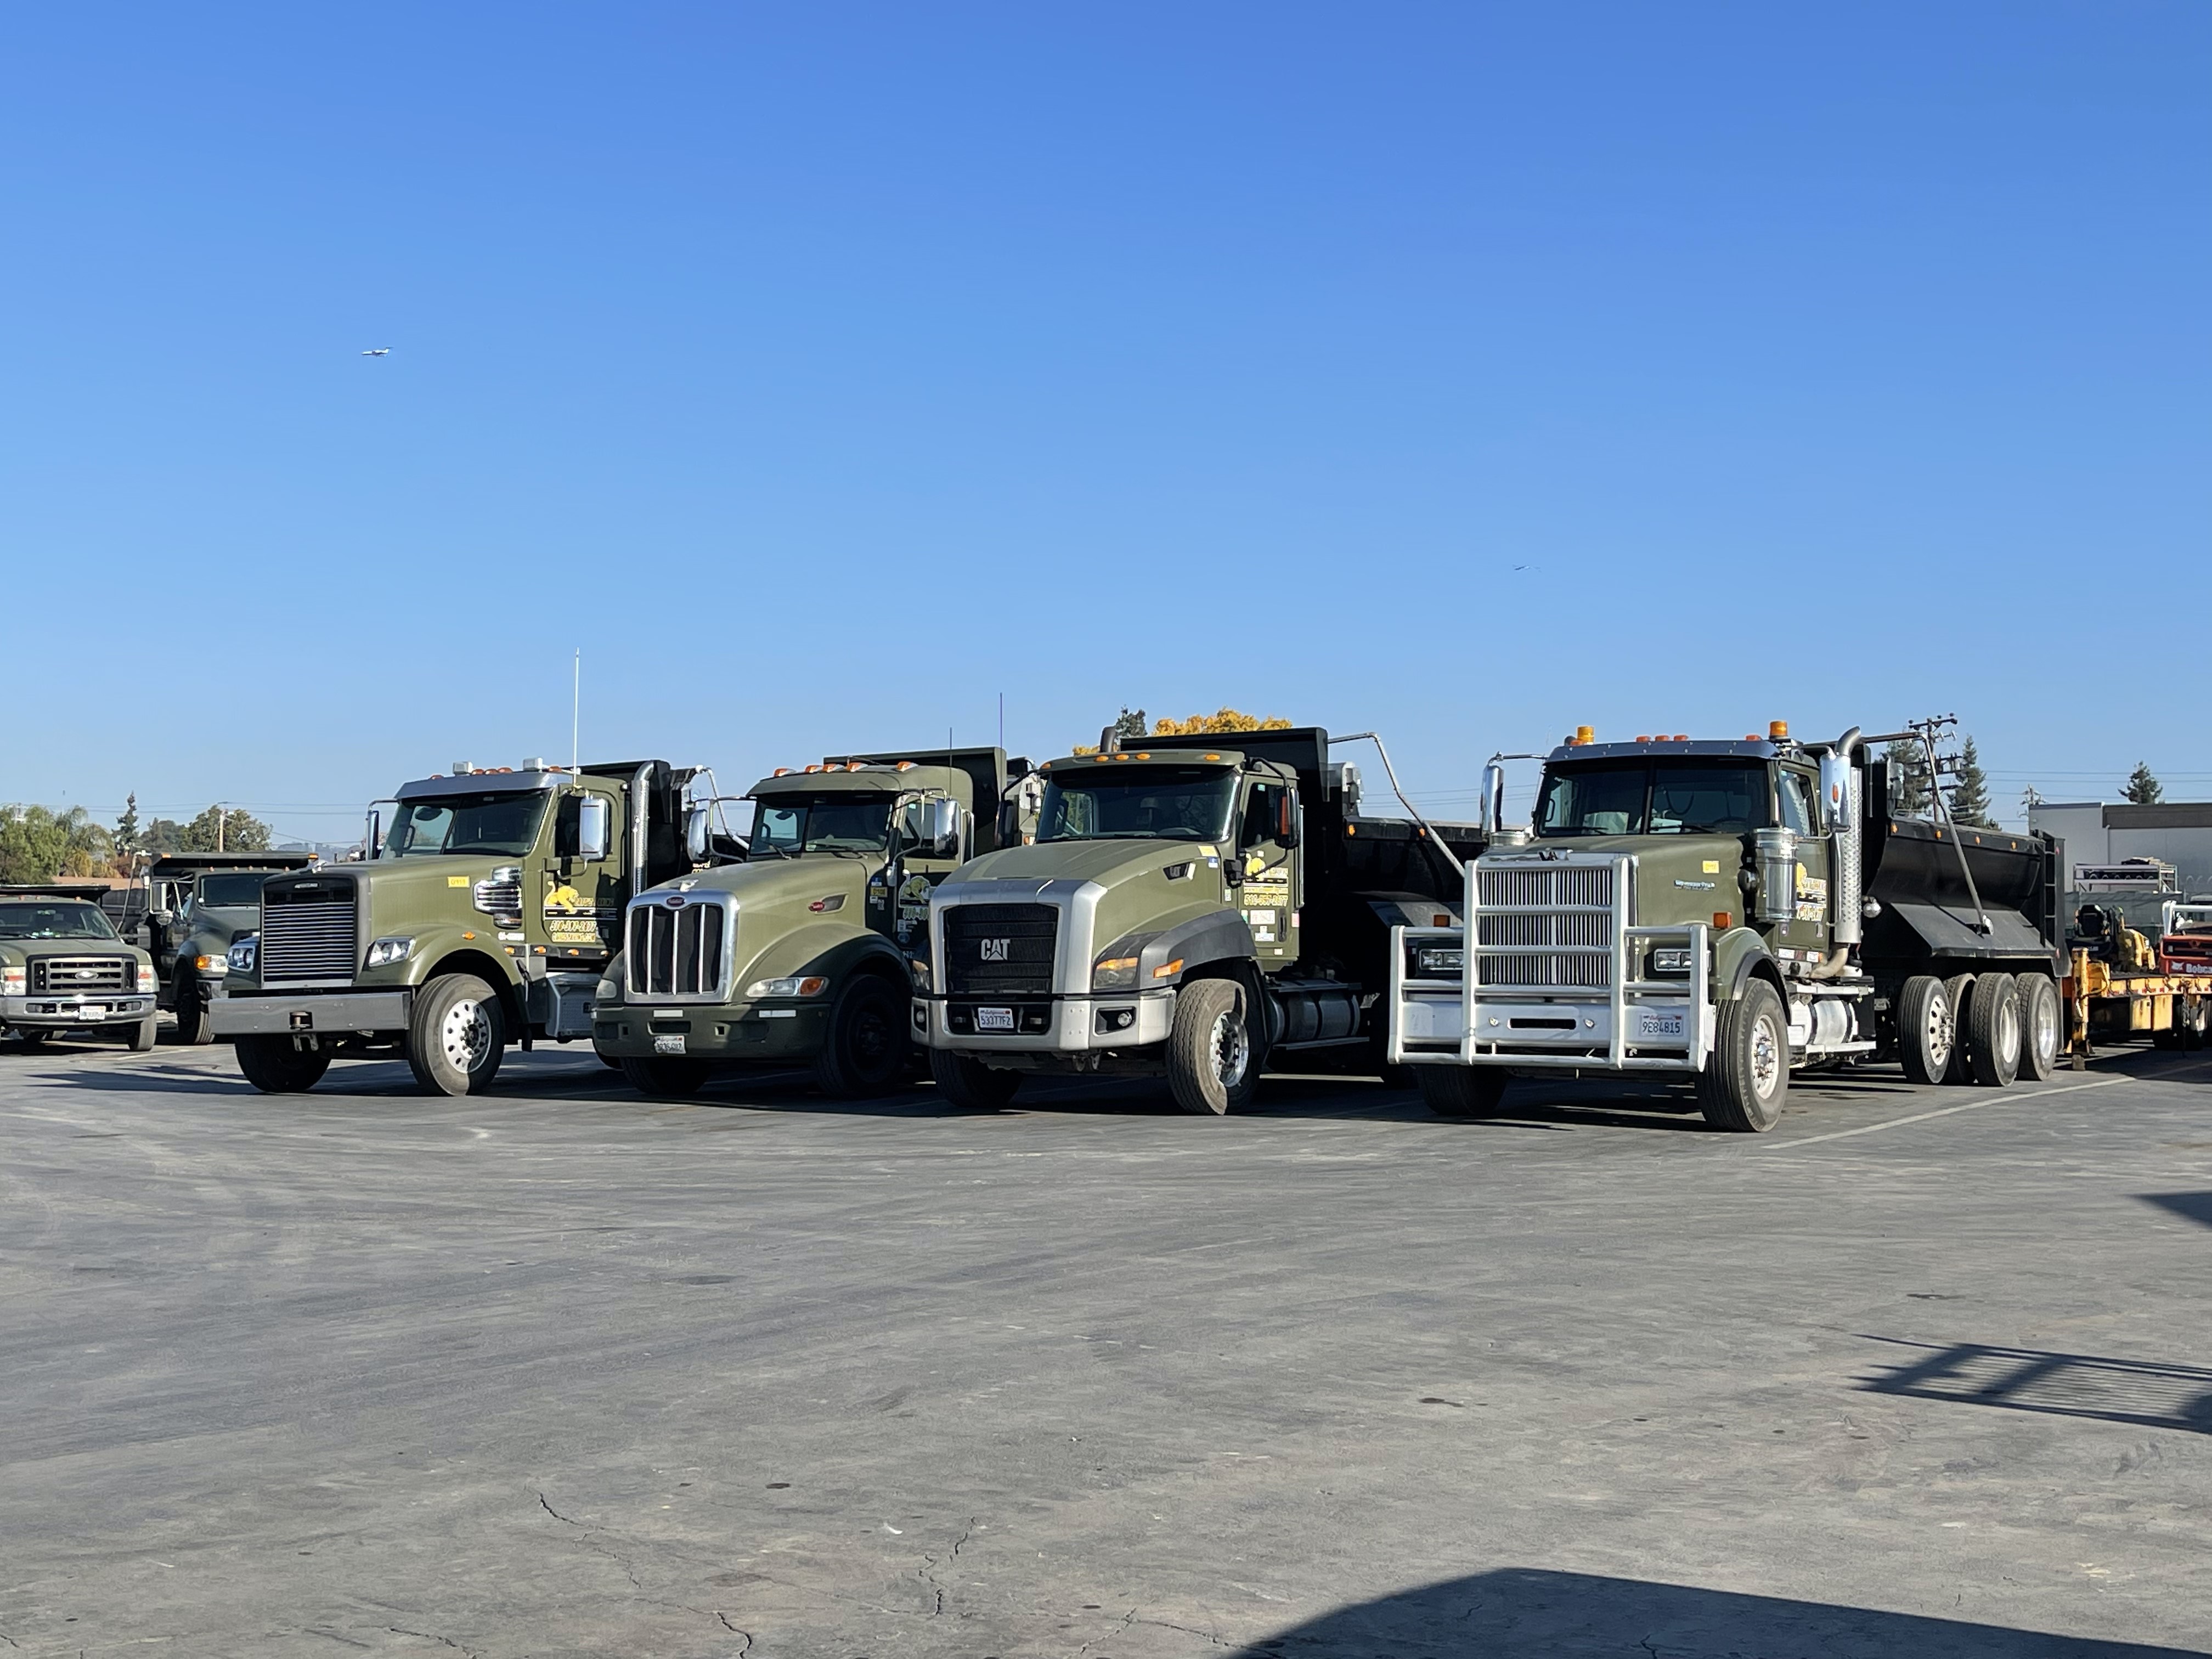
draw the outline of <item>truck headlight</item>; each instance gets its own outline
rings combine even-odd
[[[1103,958],[1094,965],[1093,991],[1110,991],[1131,988],[1136,983],[1139,958],[1134,956]]]
[[[0,994],[10,996],[22,996],[27,992],[27,968],[19,965],[0,967]]]
[[[790,976],[757,981],[748,986],[745,994],[748,999],[771,998],[804,998],[817,996],[829,988],[830,980],[823,976]]]
[[[1653,950],[1650,957],[1650,970],[1655,975],[1674,976],[1686,976],[1692,972],[1692,951],[1687,947],[1662,947]]]
[[[1418,947],[1414,953],[1417,969],[1421,975],[1437,976],[1456,976],[1464,970],[1464,946],[1432,945]]]
[[[228,972],[228,963],[226,957],[221,955],[198,954],[192,958],[194,970],[204,975],[220,976]]]
[[[600,978],[597,983],[594,994],[595,1000],[602,1002],[619,1002],[622,999],[621,987],[616,978],[610,975]]]
[[[258,938],[251,936],[232,943],[227,954],[228,971],[251,975],[256,971],[258,962]]]
[[[377,939],[368,948],[364,964],[368,968],[377,968],[404,962],[411,954],[415,942],[411,937],[394,937]]]
[[[142,994],[156,992],[158,982],[155,969],[150,963],[137,963],[136,976],[136,990]]]

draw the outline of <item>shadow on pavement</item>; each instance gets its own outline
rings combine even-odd
[[[2212,1192],[2186,1193],[2138,1195],[2145,1201],[2201,1226],[2212,1227]]]
[[[2212,1434],[2212,1369],[1970,1344],[1937,1346],[1873,1336],[1872,1340],[1915,1351],[1921,1356],[1857,1381],[1864,1391]]]
[[[2086,1639],[1919,1615],[1575,1573],[1514,1568],[1443,1581],[1344,1608],[1235,1651],[1238,1659],[1520,1659],[1526,1656],[1648,1656],[1648,1659],[1721,1659],[1722,1656],[1820,1656],[1826,1659],[2185,1659],[2198,1650]]]

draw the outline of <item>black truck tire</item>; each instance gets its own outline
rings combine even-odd
[[[931,1077],[939,1091],[957,1110],[991,1113],[1003,1109],[1012,1101],[1024,1079],[1021,1073],[989,1066],[969,1056],[947,1050],[931,1049],[928,1055]]]
[[[2063,1044],[2061,1010],[2056,986],[2049,975],[2031,971],[2018,976],[2015,981],[2020,1000],[2021,1039],[2019,1076],[2033,1081],[2046,1080],[2055,1073]]]
[[[1220,1115],[1248,1107],[1255,1091],[1261,1062],[1261,1046],[1252,1029],[1252,1011],[1246,989],[1234,980],[1214,978],[1188,982],[1179,993],[1166,1048],[1168,1079],[1175,1102],[1186,1114]]]
[[[823,1094],[833,1099],[868,1099],[895,1091],[905,1083],[909,1047],[908,1001],[884,978],[875,973],[858,973],[837,994],[830,1010],[824,1043],[813,1067],[813,1081]]]
[[[627,1057],[613,1061],[630,1086],[641,1094],[657,1097],[684,1097],[698,1092],[709,1073],[706,1061],[675,1057]]]
[[[1436,1115],[1448,1119],[1469,1120],[1493,1116],[1499,1109],[1510,1078],[1503,1068],[1493,1066],[1467,1066],[1452,1064],[1425,1064],[1406,1068],[1413,1072],[1424,1102]]]
[[[38,1047],[46,1042],[52,1034],[48,1030],[35,1028],[17,1028],[13,1034],[19,1043],[27,1050]]]
[[[1953,1015],[1954,1038],[1949,1063],[1940,1081],[1948,1085],[1966,1085],[1974,1080],[1971,1037],[1972,1001],[1978,978],[1971,973],[1949,975],[1943,982]]]
[[[2176,1024],[2182,1034],[2181,1047],[2187,1051],[2201,1050],[2205,1045],[2209,1024],[2212,1025],[2212,1010],[2208,1010],[2207,1000],[2199,996],[2184,996],[2177,999]]]
[[[404,1047],[410,1070],[425,1092],[456,1097],[484,1091],[494,1079],[503,1058],[506,1039],[504,1011],[495,990],[477,975],[457,972],[435,977],[416,994]]]
[[[1720,1011],[1714,1053],[1698,1076],[1697,1092],[1703,1116],[1714,1127],[1737,1133],[1759,1133],[1771,1128],[1779,1118],[1789,1085],[1790,1052],[1788,1020],[1780,995],[1764,979],[1752,979],[1733,1001],[1723,1004]]]
[[[246,1035],[235,1038],[234,1049],[241,1073],[256,1089],[265,1093],[291,1093],[309,1091],[325,1076],[331,1060],[328,1051],[295,1049],[292,1037],[277,1035]]]
[[[1959,1042],[1956,1012],[1944,982],[1932,975],[1918,975],[1906,979],[1895,1009],[1899,1057],[1908,1080],[1916,1084],[1935,1084],[1943,1080]]]
[[[1984,1087],[2008,1087],[2018,1073],[2023,1042],[2018,989],[2011,975],[1984,974],[1976,979],[1969,1006],[1967,1049],[1974,1081]]]
[[[178,1040],[181,1044],[197,1046],[210,1044],[214,1041],[206,997],[202,993],[197,976],[189,969],[180,966],[173,976],[173,1005],[178,1024]]]
[[[158,1014],[149,1013],[133,1024],[125,1029],[125,1039],[131,1052],[149,1052],[155,1048],[158,1039]]]

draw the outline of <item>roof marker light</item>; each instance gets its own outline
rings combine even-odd
[[[1581,725],[1577,727],[1575,736],[1572,741],[1574,744],[1578,746],[1594,743],[1594,728],[1588,725]]]
[[[1777,742],[1787,741],[1790,736],[1788,721],[1778,720],[1770,722],[1768,733],[1770,740]]]

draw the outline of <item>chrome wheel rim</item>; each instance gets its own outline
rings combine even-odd
[[[1218,1016],[1212,1032],[1211,1047],[1216,1076],[1225,1089],[1235,1089],[1243,1079],[1249,1063],[1249,1043],[1243,1020],[1232,1011]]]
[[[1999,1057],[2016,1062],[2021,1047],[2021,1029],[2020,1014],[2016,1002],[2001,1010],[1998,1016],[1998,1028],[1996,1037]]]
[[[1755,1094],[1762,1100],[1772,1097],[1784,1070],[1781,1043],[1775,1020],[1770,1016],[1763,1016],[1755,1023],[1751,1039],[1750,1066],[1751,1082]]]
[[[1940,1072],[1947,1066],[1955,1041],[1955,1030],[1953,1012],[1947,996],[1939,994],[1929,999],[1925,1022],[1925,1045],[1932,1070]]]
[[[463,1000],[453,1004],[446,1012],[441,1026],[441,1045],[445,1056],[455,1068],[466,1073],[477,1068],[490,1048],[490,1023],[487,1012],[476,1000]]]
[[[2033,1012],[2027,1035],[2035,1055],[2046,1067],[2055,1060],[2058,1049],[2058,1011],[2055,997],[2045,994],[2033,998]]]

